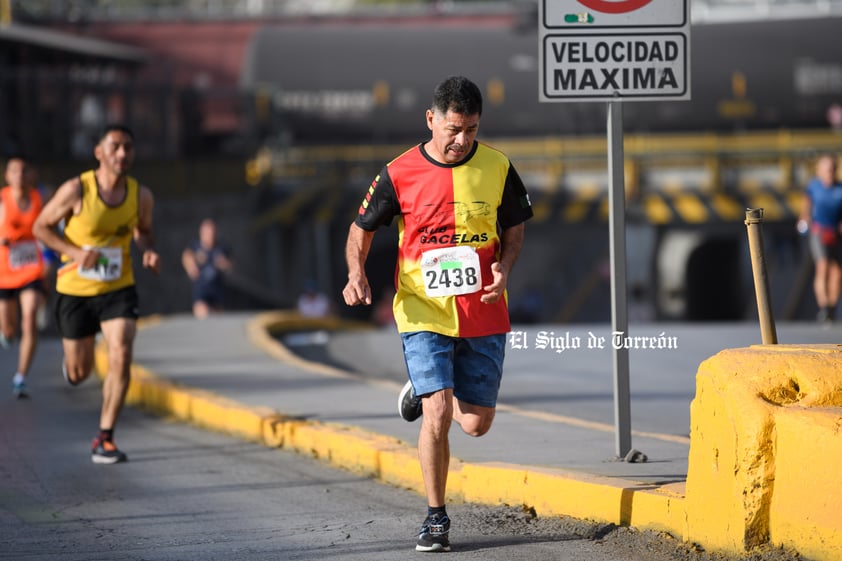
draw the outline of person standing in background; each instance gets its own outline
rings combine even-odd
[[[201,223],[199,229],[199,238],[190,244],[182,253],[182,264],[188,276],[193,283],[193,302],[192,309],[194,317],[198,319],[204,319],[212,313],[221,311],[224,307],[224,274],[231,271],[233,267],[229,251],[218,241],[216,223],[211,218],[206,218]]]
[[[29,163],[23,155],[9,157],[6,165],[5,178],[7,184],[0,192],[0,347],[9,347],[20,329],[17,370],[12,378],[13,394],[18,398],[25,398],[29,396],[26,379],[37,346],[38,330],[36,318],[39,307],[44,298],[44,287],[43,283],[44,265],[40,249],[33,232],[33,225],[42,208],[41,195],[29,184]]]
[[[802,211],[797,226],[800,233],[809,236],[809,249],[815,265],[813,289],[818,307],[817,320],[823,323],[832,323],[835,319],[837,307],[842,289],[842,222],[842,184],[837,176],[837,161],[833,154],[822,154],[816,162],[816,175],[807,185],[803,198]]]

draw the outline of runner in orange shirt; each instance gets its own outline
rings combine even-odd
[[[38,333],[36,317],[38,308],[44,296],[43,277],[43,262],[40,249],[33,234],[32,226],[42,207],[41,195],[25,181],[29,164],[25,157],[16,154],[7,160],[5,175],[7,185],[0,190],[0,346],[9,348],[20,329],[20,339],[17,370],[13,378],[13,394],[20,399],[29,396],[25,381],[36,349]]]

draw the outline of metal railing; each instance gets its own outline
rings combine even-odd
[[[627,190],[630,196],[643,195],[643,184],[651,191],[698,190],[704,192],[737,190],[755,191],[765,187],[783,191],[805,183],[812,171],[812,160],[821,152],[842,153],[842,136],[830,130],[779,130],[736,134],[695,133],[673,134],[628,134],[625,139]],[[604,192],[606,138],[599,136],[577,136],[512,139],[497,138],[483,139],[508,155],[536,190],[556,191],[562,184],[569,192]],[[340,168],[347,171],[377,169],[393,155],[406,149],[409,144],[384,144],[380,145],[328,146],[264,146],[245,165],[246,182],[255,185],[265,182],[305,183],[327,169]]]

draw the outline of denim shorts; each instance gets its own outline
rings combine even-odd
[[[400,333],[408,374],[417,395],[421,396],[452,387],[456,399],[476,406],[495,407],[502,377],[502,368],[505,352],[506,334],[467,338],[456,338],[425,331]]]

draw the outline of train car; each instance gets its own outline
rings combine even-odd
[[[485,137],[515,137],[594,134],[605,131],[605,103],[538,103],[538,37],[536,28],[523,29],[501,24],[469,24],[413,25],[409,23],[300,24],[265,26],[255,32],[246,53],[241,74],[241,87],[258,89],[267,95],[294,143],[345,143],[406,141],[423,135],[423,112],[429,103],[433,85],[445,75],[466,74],[484,88],[486,106],[481,128]],[[630,102],[624,105],[624,125],[627,132],[687,132],[820,128],[842,119],[837,115],[842,99],[842,51],[835,44],[842,17],[832,16],[809,19],[776,19],[691,25],[691,49],[692,101]]]
[[[255,32],[245,55],[240,84],[265,102],[265,128],[279,143],[275,181],[290,181],[295,174],[316,180],[309,188],[315,209],[324,214],[327,195],[317,194],[327,180],[330,162],[344,162],[350,188],[356,179],[367,182],[399,144],[407,146],[428,137],[423,118],[436,82],[449,74],[466,74],[482,87],[486,104],[479,134],[512,155],[535,196],[536,218],[530,225],[530,250],[518,261],[522,274],[510,288],[514,310],[532,294],[542,296],[540,321],[605,321],[608,317],[605,151],[593,142],[607,132],[605,102],[539,103],[538,29],[462,22],[445,25],[379,24],[300,24],[265,26]],[[810,266],[794,228],[799,185],[816,144],[779,131],[829,131],[834,110],[842,101],[842,51],[833,47],[842,17],[693,24],[691,31],[692,101],[630,102],[624,104],[627,167],[630,300],[643,318],[689,320],[739,320],[755,314],[743,219],[746,206],[764,205],[767,211],[773,298],[785,319],[811,317],[811,297],[805,273]],[[374,246],[372,264],[384,284],[391,278],[388,248]],[[739,139],[745,139],[751,161],[741,161]],[[660,143],[627,141],[651,134],[661,137]],[[393,145],[385,150],[364,152],[360,145]],[[345,223],[341,221],[334,244],[341,246]],[[548,146],[559,146],[557,153],[536,154]],[[302,194],[278,205],[300,204]],[[787,142],[801,153],[782,152]],[[347,163],[363,151],[367,160]],[[309,146],[334,150],[306,152]]]

